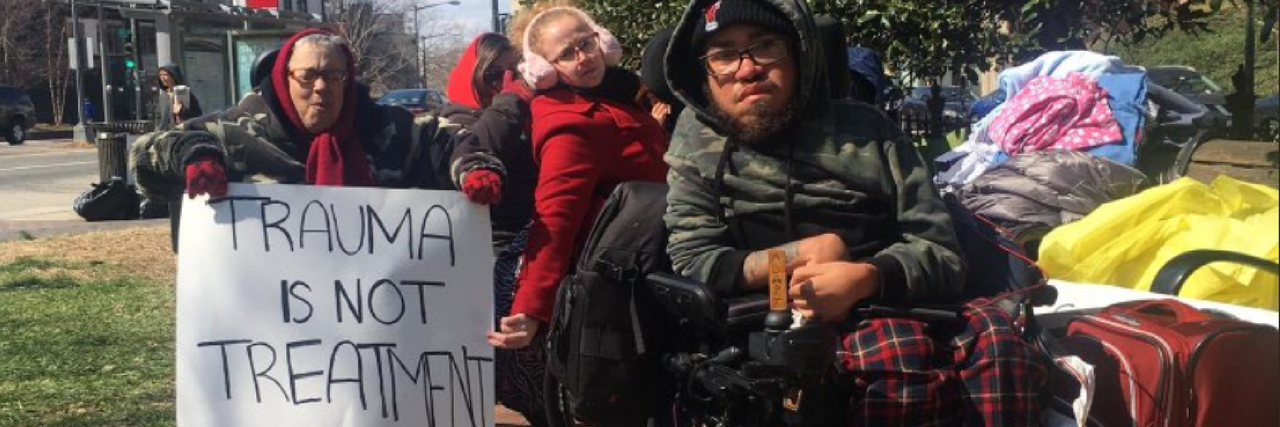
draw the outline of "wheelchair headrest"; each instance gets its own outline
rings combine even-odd
[[[847,98],[850,94],[852,82],[847,64],[848,60],[846,35],[840,20],[828,15],[818,15],[815,19],[827,66],[831,97],[837,99]]]
[[[262,81],[270,75],[276,59],[281,49],[277,48],[261,53],[255,60],[251,72],[251,86],[257,88]]]

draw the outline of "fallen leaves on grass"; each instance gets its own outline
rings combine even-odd
[[[167,225],[94,232],[76,235],[58,236],[33,240],[0,243],[0,266],[9,265],[24,259],[41,260],[54,263],[39,270],[39,274],[50,276],[65,275],[78,280],[105,280],[126,276],[161,283],[174,284],[176,274],[176,259],[170,248],[169,229]]]

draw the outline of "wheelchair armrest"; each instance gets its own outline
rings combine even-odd
[[[749,329],[757,329],[763,325],[763,320],[769,310],[767,295],[755,295],[723,299],[717,296],[704,283],[671,273],[656,273],[648,276],[647,281],[658,303],[668,312],[688,320],[699,330],[721,335],[734,331]]]
[[[1264,259],[1241,253],[1228,251],[1203,249],[1189,251],[1176,256],[1163,266],[1156,275],[1150,288],[1152,292],[1174,296],[1178,296],[1183,286],[1192,274],[1201,267],[1214,262],[1231,262],[1255,267],[1273,274],[1280,274],[1280,264]]]

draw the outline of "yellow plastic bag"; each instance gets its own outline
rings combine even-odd
[[[1148,291],[1158,270],[1175,256],[1193,249],[1214,249],[1235,251],[1274,261],[1280,258],[1280,193],[1275,189],[1219,176],[1210,187],[1189,178],[1153,188],[1131,197],[1105,204],[1082,220],[1055,229],[1045,237],[1040,248],[1040,264],[1050,277],[1076,282],[1106,284]],[[1280,309],[1280,278],[1273,274],[1230,263],[1212,263],[1193,274],[1182,289],[1180,296],[1275,310]]]

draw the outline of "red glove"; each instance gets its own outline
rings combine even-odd
[[[514,94],[526,102],[531,101],[534,96],[534,92],[528,86],[521,78],[517,77],[513,71],[506,71],[503,78],[501,94]]]
[[[206,194],[215,199],[225,197],[228,191],[228,181],[225,169],[221,162],[210,156],[204,156],[196,159],[187,164],[185,171],[187,193],[189,198],[194,198],[199,195]]]
[[[491,205],[496,204],[502,199],[502,179],[500,175],[493,171],[485,169],[477,169],[466,173],[461,188],[462,191],[470,201],[483,205]]]

